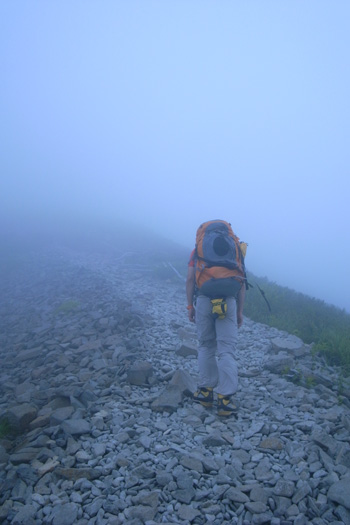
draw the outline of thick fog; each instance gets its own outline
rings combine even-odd
[[[92,2],[2,2],[0,6],[0,58],[1,210],[3,235],[12,235],[15,229],[25,231],[28,243],[35,228],[54,229],[62,222],[75,229],[84,220],[117,224],[119,220],[146,227],[192,249],[198,224],[217,217],[228,220],[239,237],[248,243],[247,268],[257,274],[350,311],[349,235],[350,161],[350,35],[348,27],[350,5],[347,0],[249,2],[237,1],[128,1]]]

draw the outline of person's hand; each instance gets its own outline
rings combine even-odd
[[[243,322],[243,314],[241,312],[237,312],[237,324],[239,329],[242,326]]]
[[[188,309],[188,315],[189,321],[194,323],[195,321],[195,311],[194,307],[192,307]]]

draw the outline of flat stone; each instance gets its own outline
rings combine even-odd
[[[179,489],[174,491],[173,494],[174,498],[178,501],[182,503],[188,504],[194,499],[195,495],[195,490],[192,488],[188,488],[184,489]]]
[[[236,503],[245,503],[249,502],[249,500],[248,496],[239,490],[232,487],[226,491],[225,496],[226,497],[232,501]]]
[[[283,446],[283,442],[279,439],[275,437],[268,437],[260,442],[259,447],[265,449],[276,450],[274,451],[282,450],[284,445]]]
[[[309,352],[306,348],[302,340],[294,336],[291,336],[285,339],[280,337],[273,338],[271,341],[272,349],[276,352],[285,351],[290,353],[298,357],[306,354]]]
[[[52,525],[74,525],[76,522],[78,514],[78,506],[74,503],[65,503],[54,507],[52,513],[51,512]]]
[[[9,455],[6,450],[1,444],[0,446],[0,464],[7,463],[8,459],[9,459]]]
[[[291,498],[292,497],[295,491],[295,486],[293,482],[292,481],[288,481],[281,479],[279,479],[276,484],[272,492],[278,496],[282,496],[284,497]]]
[[[137,385],[139,386],[147,383],[149,379],[153,374],[153,368],[151,363],[147,361],[136,361],[127,371],[127,379],[130,384]]]
[[[223,438],[222,438],[220,433],[219,432],[215,432],[202,439],[203,445],[210,447],[217,447],[228,444],[227,443]]]
[[[245,508],[250,512],[253,514],[261,514],[267,511],[267,505],[262,502],[248,502],[246,503],[245,504]]]
[[[59,408],[53,411],[53,412],[50,417],[50,425],[53,426],[59,425],[64,421],[70,418],[74,411],[74,408],[71,406],[67,406],[65,407]]]
[[[7,420],[11,428],[18,432],[24,432],[28,428],[31,421],[35,419],[37,415],[38,411],[37,407],[33,405],[27,403],[23,403],[23,404],[12,407],[4,414],[4,419]]]
[[[62,477],[66,479],[75,481],[81,478],[85,478],[88,480],[92,480],[97,479],[101,476],[101,472],[92,468],[65,468],[59,467],[55,469],[55,474],[60,477]]]
[[[91,431],[91,426],[89,422],[83,419],[71,419],[63,422],[61,426],[64,431],[68,434],[76,436],[84,434],[89,434]]]
[[[176,349],[176,354],[179,356],[184,357],[188,357],[192,356],[197,357],[198,353],[197,347],[194,345],[189,343],[185,343],[178,346],[180,347]]]
[[[190,396],[196,391],[197,387],[196,383],[192,376],[188,372],[184,370],[176,370],[171,379],[169,384],[178,386],[179,388],[185,395]]]
[[[125,512],[127,517],[129,520],[133,519],[137,519],[140,521],[137,523],[145,523],[146,521],[150,521],[154,519],[155,515],[156,515],[157,509],[154,508],[149,506],[143,505],[136,505],[138,506],[133,506],[128,508],[126,512]],[[131,523],[131,521],[128,522]]]
[[[39,450],[40,449],[27,447],[16,452],[11,454],[9,458],[11,463],[14,465],[18,465],[22,463],[29,463],[38,456],[39,452]]]
[[[276,374],[280,374],[287,370],[293,368],[294,362],[293,358],[288,355],[284,353],[281,353],[276,356],[272,356],[265,364],[265,368],[271,372]]]
[[[176,385],[168,385],[159,396],[157,399],[152,402],[151,407],[153,411],[160,412],[164,411],[169,412],[173,412],[177,411],[182,400],[182,392],[180,388]]]
[[[197,472],[202,473],[203,471],[203,466],[202,462],[198,459],[191,457],[187,456],[183,456],[180,461],[180,464],[186,468],[190,470],[193,470]]]
[[[292,500],[294,504],[298,504],[299,502],[307,496],[312,493],[312,490],[309,484],[305,482],[302,486],[298,488],[298,489],[295,493],[292,498]]]
[[[34,523],[34,518],[36,513],[36,509],[35,506],[31,505],[25,504],[19,510],[11,522],[15,525],[24,525]]]
[[[350,478],[345,478],[340,481],[333,484],[330,488],[327,495],[328,499],[341,505],[350,511]]]
[[[331,455],[334,456],[340,448],[340,444],[331,436],[327,433],[323,431],[319,431],[317,430],[311,436],[314,442],[321,447]]]
[[[42,347],[39,347],[31,349],[27,350],[24,350],[19,353],[17,357],[18,361],[23,362],[30,360],[33,360],[40,356],[44,355],[44,351]]]
[[[253,422],[251,426],[247,432],[245,433],[245,437],[248,439],[257,433],[259,433],[262,429],[263,428],[265,423],[263,422]]]
[[[188,505],[181,505],[178,510],[179,517],[183,520],[189,521],[191,522],[197,517],[201,516],[201,512],[199,510],[195,509],[194,509]]]

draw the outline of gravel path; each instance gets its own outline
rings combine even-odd
[[[173,523],[190,524],[256,524],[289,525],[350,523],[350,442],[349,389],[346,380],[342,384],[337,370],[327,367],[312,356],[310,348],[291,335],[246,319],[239,333],[237,344],[240,384],[236,399],[240,407],[237,418],[220,420],[214,409],[209,411],[191,401],[190,394],[195,389],[197,376],[196,339],[193,325],[187,321],[184,283],[170,270],[166,280],[146,265],[139,265],[134,254],[121,257],[85,253],[61,247],[27,257],[0,282],[1,303],[0,370],[1,399],[0,414],[18,434],[0,441],[0,521],[6,524],[101,525]]]

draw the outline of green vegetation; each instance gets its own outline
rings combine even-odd
[[[63,313],[64,314],[68,314],[75,311],[80,307],[80,303],[78,301],[71,300],[67,301],[66,301],[60,305],[55,309],[55,314],[59,314]]]
[[[6,437],[10,434],[12,430],[10,425],[7,419],[2,419],[0,422],[0,439],[2,439]]]
[[[314,343],[313,351],[317,354],[324,356],[328,364],[340,366],[345,377],[350,375],[350,316],[346,311],[327,304],[322,301],[294,291],[286,287],[282,287],[264,278],[260,278],[248,273],[248,280],[253,286],[246,295],[245,315],[255,321],[269,325],[296,335],[302,339],[306,344]],[[258,286],[262,289],[271,307],[270,313],[267,304],[259,290]]]

